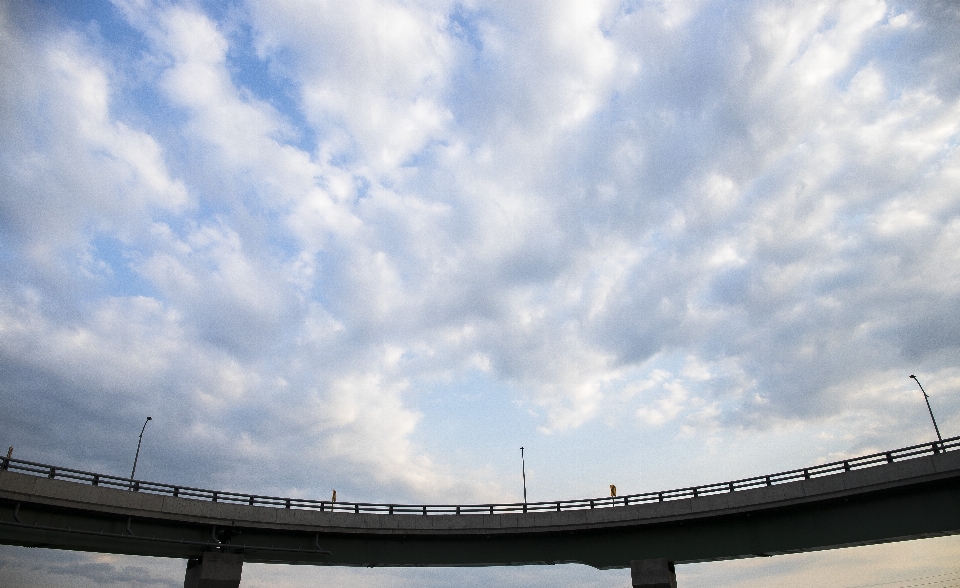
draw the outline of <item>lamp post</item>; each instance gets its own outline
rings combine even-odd
[[[131,480],[131,484],[134,478],[140,449],[142,443],[142,439],[143,435],[146,425],[153,417],[148,416],[145,421],[140,434],[137,448],[134,462],[130,478]]]
[[[527,496],[525,480],[525,468],[524,451],[524,447],[521,447],[522,472],[523,478],[523,501],[525,505],[527,501]]]
[[[942,439],[931,408],[929,401],[929,397],[926,393],[919,381],[915,375],[910,375],[910,378],[915,380],[922,392],[934,427],[938,437],[938,440],[942,443]]]

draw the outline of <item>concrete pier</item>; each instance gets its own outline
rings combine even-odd
[[[660,558],[655,559],[630,560],[632,586],[635,588],[677,588],[676,576],[673,564],[666,559]]]
[[[214,552],[206,552],[201,557],[188,560],[184,584],[184,588],[239,588],[241,579],[243,555],[241,554]]]

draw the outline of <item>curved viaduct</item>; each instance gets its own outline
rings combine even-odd
[[[237,586],[241,561],[356,566],[465,566],[581,563],[600,568],[632,568],[635,586],[673,586],[673,564],[790,553],[960,533],[960,437],[819,466],[729,482],[631,496],[542,503],[487,505],[383,505],[311,501],[201,490],[118,478],[11,459],[0,461],[0,544],[190,559],[186,586]],[[198,574],[206,569],[234,569],[236,584],[203,583]]]

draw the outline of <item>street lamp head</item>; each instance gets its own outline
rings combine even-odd
[[[915,379],[916,381],[916,376],[914,375],[912,375],[908,376],[912,379]]]
[[[147,419],[148,421],[153,419],[151,418],[153,417],[148,416]]]

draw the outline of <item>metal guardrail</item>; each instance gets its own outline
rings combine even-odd
[[[322,512],[441,515],[498,514],[589,509],[659,502],[726,493],[808,479],[959,449],[960,440],[960,436],[937,441],[815,466],[731,481],[669,490],[613,497],[544,502],[458,505],[426,504],[422,505],[340,502],[267,496],[187,487],[100,474],[10,458],[0,458],[0,469],[94,485],[175,497],[253,506],[318,510]]]

